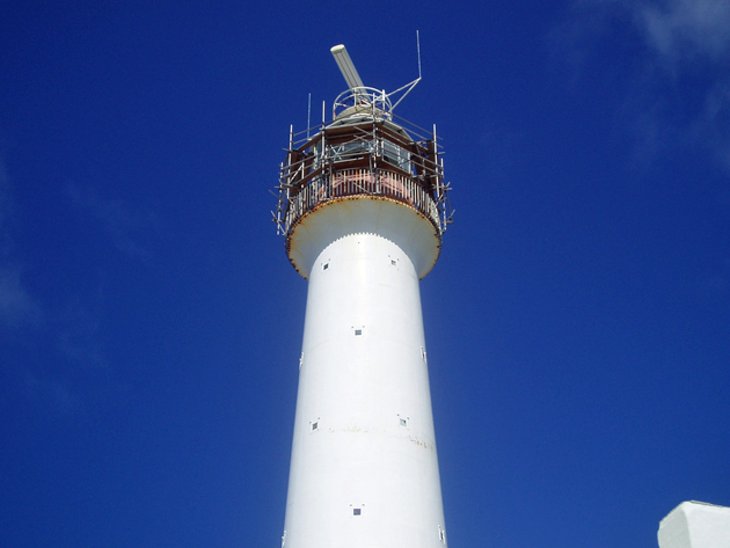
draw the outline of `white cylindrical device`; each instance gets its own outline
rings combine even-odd
[[[279,225],[286,238],[288,257],[297,271],[309,281],[286,509],[282,548],[444,548],[446,538],[418,280],[428,273],[438,258],[443,227],[438,196],[445,192],[435,139],[416,140],[384,112],[375,108],[364,114],[360,90],[352,107],[299,147],[291,146],[282,174]]]

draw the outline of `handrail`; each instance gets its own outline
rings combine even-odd
[[[390,118],[393,105],[387,94],[382,90],[370,87],[363,86],[351,88],[339,94],[334,100],[332,110],[333,119],[335,119],[346,110],[350,109],[354,109],[354,113],[360,113],[364,112],[373,115],[377,113],[383,113],[385,117]]]
[[[287,234],[303,215],[321,205],[339,198],[361,195],[380,196],[390,198],[413,207],[427,217],[440,233],[444,230],[441,225],[437,203],[423,187],[413,178],[406,175],[385,169],[375,170],[367,168],[351,168],[333,171],[332,174],[324,174],[314,178],[294,196],[290,197],[284,221],[283,232]]]
[[[294,147],[291,132],[286,161],[280,166],[277,209],[272,214],[277,227],[277,233],[288,237],[301,217],[315,208],[331,200],[361,195],[390,198],[414,208],[426,217],[434,226],[440,235],[445,232],[453,213],[448,204],[449,185],[443,182],[443,161],[440,154],[435,127],[430,138],[417,140],[391,122],[380,119],[373,113],[368,121],[358,121],[357,115],[350,120],[347,111],[342,118],[343,124],[332,123],[302,145]],[[355,101],[361,88],[348,90],[348,97]],[[367,100],[362,99],[361,107],[368,109]]]

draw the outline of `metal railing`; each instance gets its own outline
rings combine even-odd
[[[373,119],[378,118],[391,118],[391,113],[393,109],[393,105],[390,99],[384,90],[379,90],[374,88],[362,86],[349,89],[339,94],[334,100],[332,113],[333,119],[346,112],[352,114],[369,114]]]
[[[444,182],[443,158],[434,126],[430,136],[416,139],[399,125],[372,115],[363,120],[350,120],[346,116],[347,123],[334,122],[310,138],[307,130],[305,142],[296,138],[291,126],[286,160],[280,164],[277,208],[271,212],[279,234],[289,237],[293,227],[304,214],[327,202],[338,198],[365,195],[389,198],[411,206],[433,223],[439,234],[443,234],[451,221],[453,212],[448,199],[450,185]]]
[[[427,217],[441,233],[442,229],[439,210],[436,202],[424,188],[413,178],[403,174],[383,169],[374,170],[367,168],[355,168],[338,170],[314,178],[294,196],[290,197],[284,221],[283,232],[288,234],[293,225],[306,213],[327,202],[344,197],[360,195],[367,195],[390,198],[411,206]]]

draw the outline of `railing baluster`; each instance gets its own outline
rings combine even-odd
[[[411,177],[395,172],[362,168],[348,168],[334,172],[330,175],[323,174],[312,179],[288,204],[284,219],[285,231],[289,232],[294,225],[302,216],[322,203],[334,198],[353,196],[361,194],[383,196],[403,202],[413,207],[423,214],[441,231],[443,230],[438,206],[430,194]]]

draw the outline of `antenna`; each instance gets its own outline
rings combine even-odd
[[[333,107],[333,117],[337,116],[338,109],[345,110],[353,106],[361,108],[369,105],[379,112],[384,112],[386,116],[390,117],[392,112],[416,86],[422,80],[421,52],[420,43],[420,33],[416,29],[416,42],[418,75],[416,79],[390,92],[365,86],[344,44],[335,45],[330,50],[349,88],[335,99]]]
[[[421,72],[421,61],[420,40],[420,35],[419,30],[416,30],[417,48],[418,73],[418,77],[420,80],[422,75]]]
[[[416,86],[422,80],[421,69],[421,62],[420,39],[420,34],[418,30],[416,30],[418,75],[416,79],[388,94],[389,97],[401,92],[403,93],[398,100],[393,103],[391,110],[394,110]]]
[[[311,117],[311,91],[308,95],[308,105],[307,120],[307,124],[306,137],[308,141],[310,137]]]
[[[364,84],[355,67],[344,45],[340,44],[332,47],[331,52],[344,78],[350,89],[364,87]]]

